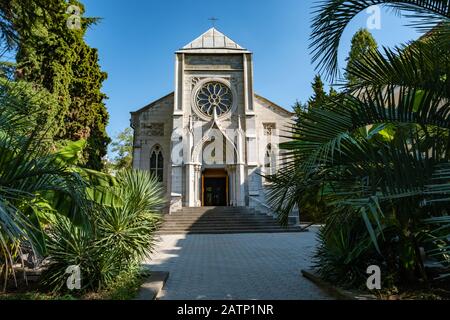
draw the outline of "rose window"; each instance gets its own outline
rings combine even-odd
[[[224,84],[217,82],[210,82],[203,85],[200,89],[197,94],[196,100],[198,108],[205,114],[212,117],[215,109],[218,116],[220,116],[230,111],[232,104],[232,99],[233,99],[231,90]]]

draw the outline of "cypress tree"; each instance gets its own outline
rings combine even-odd
[[[53,139],[63,145],[66,140],[75,141],[81,139],[87,139],[87,146],[79,163],[91,169],[101,170],[103,166],[101,159],[107,154],[107,146],[110,140],[106,132],[106,126],[109,118],[104,102],[107,97],[101,91],[103,81],[107,78],[107,74],[100,69],[97,50],[88,46],[84,40],[85,34],[89,26],[95,23],[97,19],[89,18],[81,18],[81,28],[69,28],[67,22],[73,15],[67,12],[69,5],[74,5],[80,9],[80,14],[84,13],[84,7],[79,1],[47,0],[41,5],[39,0],[34,7],[23,7],[23,0],[8,0],[13,11],[13,26],[18,36],[18,48],[16,57],[17,65],[16,77],[20,80],[31,82],[42,86],[55,96],[58,102],[59,113],[53,124],[59,128]],[[33,13],[33,23],[30,27],[29,11]]]
[[[308,102],[308,108],[312,108],[314,107],[321,106],[322,104],[325,100],[327,96],[327,95],[324,89],[324,84],[322,80],[320,75],[316,75],[312,84],[312,86],[314,93],[312,97]]]
[[[347,64],[348,62],[347,68],[356,62],[361,60],[364,56],[368,54],[372,51],[375,51],[378,47],[377,43],[370,32],[366,29],[363,28],[356,32],[352,39],[351,44],[351,48],[347,60]],[[354,84],[357,82],[357,78],[346,71],[345,76],[349,84]]]

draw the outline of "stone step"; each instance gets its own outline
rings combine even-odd
[[[232,214],[251,214],[249,215],[257,214],[261,214],[257,211],[253,211],[237,210],[234,210],[230,211],[204,211],[206,212],[200,211],[194,211],[176,212],[169,214],[172,215],[177,215],[196,214],[225,214],[223,215]]]
[[[254,210],[239,210],[233,209],[231,210],[212,210],[208,211],[198,210],[192,210],[180,211],[172,213],[171,215],[175,215],[194,214],[234,214],[232,213],[239,214],[259,214],[259,212]]]
[[[271,229],[262,229],[258,230],[254,229],[230,230],[213,230],[215,231],[207,230],[189,230],[167,231],[161,230],[156,233],[159,235],[167,235],[190,234],[235,234],[258,233],[285,233],[304,232],[304,230],[298,229]]]
[[[281,230],[290,230],[288,229],[287,229],[275,226],[261,226],[257,227],[253,226],[231,226],[229,227],[202,227],[204,228],[198,227],[164,227],[159,230],[164,231],[204,231],[204,230],[208,231],[229,230],[248,230],[246,229],[257,230],[272,229]]]
[[[236,211],[231,211],[229,212],[191,212],[177,213],[167,214],[167,216],[176,216],[195,215],[221,215],[225,216],[230,215],[239,215],[258,216],[263,216],[267,214],[262,214],[258,212],[254,212]]]
[[[262,221],[266,222],[273,221],[277,221],[273,218],[264,216],[262,217],[244,217],[240,216],[234,217],[208,217],[202,216],[204,217],[169,217],[163,218],[163,221],[169,222],[176,221],[209,221]]]
[[[263,216],[261,217],[248,217],[244,216],[226,217],[214,217],[204,216],[192,217],[184,216],[182,217],[163,217],[164,222],[165,221],[174,221],[183,220],[187,221],[208,220],[250,220],[257,221],[255,220],[266,221],[272,221],[276,220],[272,217]]]
[[[270,225],[279,226],[279,224],[275,222],[271,221],[270,222],[240,221],[230,221],[226,222],[222,221],[216,222],[218,221],[214,221],[210,222],[200,222],[202,223],[196,222],[166,222],[162,225],[167,226],[221,226],[240,225],[244,225],[248,226],[255,225]]]
[[[177,212],[184,211],[218,211],[237,210],[255,210],[254,208],[240,207],[194,207],[190,208],[184,208],[177,211]]]
[[[190,216],[211,215],[221,215],[223,216],[236,215],[261,216],[259,215],[263,216],[266,214],[262,214],[257,212],[236,211],[235,211],[231,211],[227,212],[185,212],[181,213],[179,212],[168,215],[166,216]]]
[[[213,219],[220,220],[237,220],[241,219],[246,220],[275,220],[274,217],[270,216],[248,216],[244,215],[228,216],[210,216],[206,215],[202,216],[189,216],[185,215],[187,216],[180,216],[178,217],[170,216],[163,217],[164,222],[165,221],[178,220],[191,220],[193,221],[202,219],[203,220],[211,219],[212,221]]]
[[[258,226],[252,225],[254,226],[211,226],[199,227],[195,226],[191,227],[187,226],[188,227],[178,227],[164,226],[159,230],[223,230],[234,229],[238,230],[245,229],[279,229],[281,230],[286,229],[279,226],[270,226],[264,225]]]
[[[241,222],[237,222],[230,221],[230,222],[223,223],[223,222],[219,223],[213,222],[214,223],[206,222],[200,222],[202,223],[194,222],[168,222],[164,223],[164,226],[229,226],[234,225],[241,226],[250,226],[254,225],[259,226],[266,226],[268,225],[279,226],[278,224],[273,222],[269,223],[251,221]]]
[[[212,207],[204,208],[185,208],[175,213],[163,216],[164,224],[157,234],[220,234],[243,233],[263,233],[286,232],[300,232],[301,228],[290,228],[288,229],[281,227],[273,217],[260,213],[252,208],[240,207]]]
[[[285,233],[302,232],[302,230],[286,229],[273,229],[269,228],[263,229],[256,229],[250,228],[248,229],[224,229],[210,230],[206,229],[202,230],[161,230],[156,233],[159,234],[163,234],[167,235],[178,234],[215,234],[236,233],[234,234],[243,233]]]
[[[207,231],[214,232],[219,231],[235,231],[237,232],[243,230],[253,230],[257,231],[266,230],[277,230],[281,232],[281,231],[290,230],[295,230],[299,231],[296,229],[287,229],[275,227],[271,227],[268,226],[264,227],[257,227],[259,228],[251,227],[244,227],[240,228],[236,227],[232,228],[163,228],[158,231],[165,232],[186,232]]]
[[[185,221],[177,220],[171,220],[167,221],[167,220],[163,223],[167,225],[174,224],[189,224],[210,225],[217,224],[219,225],[224,224],[222,225],[235,224],[260,224],[267,225],[269,224],[278,225],[277,221],[271,220],[195,220],[197,221],[189,220],[183,220]]]
[[[242,215],[247,216],[263,216],[266,214],[263,214],[255,212],[235,211],[231,211],[229,212],[190,212],[178,213],[174,213],[167,216],[199,216],[203,215],[214,216],[216,215],[223,216]]]

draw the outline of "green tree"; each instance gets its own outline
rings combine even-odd
[[[41,133],[46,137],[46,145],[51,147],[52,138],[58,129],[54,126],[49,124],[54,122],[58,115],[58,105],[57,101],[53,95],[43,88],[24,81],[11,81],[7,78],[0,77],[0,91],[2,95],[0,98],[0,103],[2,108],[8,108],[10,112],[16,112],[18,116],[26,117],[31,121],[36,124],[36,127],[42,129]],[[26,128],[27,132],[22,132],[21,128],[17,128],[17,134],[29,134],[29,128]]]
[[[303,221],[318,223],[322,221],[323,212],[327,209],[322,197],[323,190],[319,185],[319,187],[310,189],[303,192],[301,197],[298,198],[297,204],[300,211],[300,218]],[[316,75],[312,84],[314,94],[305,105],[298,101],[294,104],[293,109],[296,114],[296,122],[298,126],[302,123],[302,118],[310,111],[325,104],[330,97],[336,97],[338,93],[331,86],[329,94],[325,93],[324,84],[320,76],[321,75]]]
[[[298,118],[300,117],[302,113],[307,111],[308,107],[308,104],[306,103],[302,103],[302,102],[297,100],[292,107],[293,110],[297,117]]]
[[[127,128],[122,132],[120,132],[112,142],[111,145],[111,150],[115,155],[112,166],[114,170],[131,169],[132,165],[133,138],[133,132],[131,128]]]
[[[303,103],[299,101],[296,101],[292,108],[296,114],[298,119],[304,112],[308,112],[309,109],[319,106],[325,103],[328,98],[335,97],[339,94],[333,87],[330,87],[330,90],[328,94],[326,93],[324,88],[324,84],[320,75],[316,75],[313,82],[311,83],[313,91],[313,96],[309,99],[307,103]]]
[[[366,29],[363,28],[356,32],[352,39],[351,44],[351,48],[348,56],[346,60],[349,67],[354,66],[355,62],[359,62],[367,55],[376,51],[378,47],[377,43],[370,32]],[[346,72],[345,76],[347,80],[350,84],[355,84],[358,79],[356,75]]]
[[[312,84],[313,91],[313,95],[308,102],[308,109],[320,106],[323,104],[326,99],[327,95],[324,88],[324,84],[320,75],[316,75]]]
[[[55,0],[4,0],[0,2],[0,46],[7,50],[9,50],[17,48],[18,40],[18,34],[16,26],[18,22],[16,19],[20,19],[20,23],[22,27],[22,32],[30,32],[38,20],[45,20],[54,14],[52,8],[55,3]]]
[[[69,4],[76,5],[84,13],[84,6],[78,1],[50,0],[43,4],[39,1],[28,6],[29,1],[9,0],[5,16],[9,18],[17,36],[16,75],[17,79],[34,83],[42,86],[55,96],[59,104],[59,117],[54,124],[59,129],[54,138],[63,144],[67,141],[87,140],[87,146],[83,154],[82,163],[87,167],[98,170],[102,168],[102,158],[106,155],[107,146],[110,141],[106,133],[106,126],[108,122],[108,115],[104,102],[106,95],[101,92],[102,83],[108,75],[100,70],[97,50],[89,47],[84,40],[84,36],[88,27],[98,20],[91,18],[83,18],[80,29],[68,29],[67,22],[72,13],[66,13]]]
[[[339,94],[339,92],[332,87],[330,87],[330,92],[329,90],[328,97],[330,98],[334,98],[338,96]]]

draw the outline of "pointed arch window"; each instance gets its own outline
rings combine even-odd
[[[151,154],[150,161],[150,172],[156,176],[157,176],[159,182],[163,182],[164,174],[164,158],[161,147],[159,146],[155,146]]]
[[[266,148],[265,157],[265,171],[266,175],[274,175],[276,171],[276,161],[275,154],[273,149],[272,144],[268,144]]]

